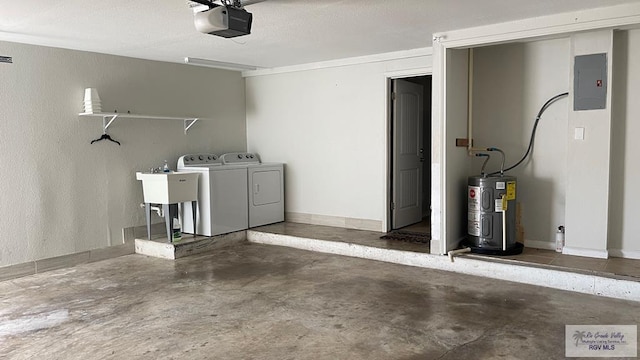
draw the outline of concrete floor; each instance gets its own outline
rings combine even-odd
[[[188,257],[174,261],[131,255],[30,276],[0,283],[0,358],[93,359],[347,359],[556,359],[564,357],[564,324],[639,324],[640,304],[630,302],[419,268],[279,247],[245,243],[208,254]]]

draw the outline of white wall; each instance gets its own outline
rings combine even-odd
[[[445,112],[449,100],[446,96],[447,82],[445,60],[449,50],[483,46],[572,36],[574,40],[586,33],[639,26],[640,22],[640,4],[636,3],[539,17],[473,28],[437,33],[433,35],[433,44],[434,116],[432,122],[434,130],[433,185],[434,215],[441,213],[462,213],[462,207],[445,194],[446,198],[437,198],[448,180],[443,167],[457,166],[461,168],[466,166],[465,161],[448,161],[447,141],[441,138],[451,126]],[[576,246],[577,251],[572,254],[599,257],[607,254],[607,242],[611,243],[610,221],[620,221],[612,218],[618,210],[610,210],[609,192],[613,193],[618,198],[625,196],[609,185],[609,178],[619,175],[609,171],[609,160],[603,160],[602,153],[594,155],[598,150],[606,153],[605,157],[616,156],[609,146],[621,140],[617,137],[609,144],[606,140],[610,133],[614,135],[616,130],[611,118],[587,119],[574,114],[569,116],[566,142],[572,141],[573,127],[585,125],[586,135],[593,134],[598,140],[589,142],[583,154],[577,147],[567,148],[567,179],[565,203],[565,225],[575,230],[573,234],[567,233],[567,239],[572,238],[585,247]],[[573,55],[581,54],[584,49],[590,52],[608,52],[611,56],[612,40],[606,44],[592,35],[586,35],[586,41],[572,41],[569,58],[570,66],[573,62]],[[435,239],[447,245],[458,240],[443,233],[444,219],[437,218],[432,221],[432,233]],[[594,195],[593,199],[580,202],[580,197]],[[577,163],[582,169],[574,173],[573,162]],[[581,171],[590,167],[599,170],[595,172]],[[586,241],[582,241],[582,235],[587,235]],[[582,223],[588,225],[581,230]],[[632,139],[636,134],[628,134]],[[621,249],[618,254],[626,251]]]
[[[607,53],[607,100],[605,109],[574,111],[572,103],[569,113],[569,127],[567,157],[566,227],[564,254],[608,258],[607,245],[609,210],[609,188],[612,113],[611,106],[612,81],[613,43],[613,30],[602,30],[571,35],[571,84],[574,80],[573,62],[574,56],[602,53]],[[574,128],[584,128],[584,140],[574,140]]]
[[[640,168],[637,156],[640,152],[640,144],[637,140],[640,135],[640,101],[640,57],[640,30],[633,30],[614,33],[613,104],[611,164],[610,189],[609,241],[608,246],[611,255],[629,257],[640,259],[640,223],[638,219],[640,199]]]
[[[105,247],[122,243],[122,228],[145,225],[144,212],[137,206],[142,200],[141,185],[135,179],[135,172],[161,165],[164,159],[175,165],[179,155],[190,152],[210,152],[241,151],[246,149],[244,82],[239,73],[68,50],[0,42],[0,54],[13,57],[14,64],[0,64],[0,157],[3,169],[0,173],[0,230],[0,266],[15,264]],[[117,119],[109,129],[110,136],[122,142],[122,147],[105,141],[90,146],[89,141],[102,135],[101,119],[77,117],[82,108],[83,92],[86,87],[98,88],[104,110],[171,116],[200,116],[213,119],[197,123],[188,134],[183,135],[183,121]]]
[[[570,206],[574,221],[569,232],[575,232],[576,227],[597,235],[589,242],[590,236],[574,236],[569,245],[585,255],[597,253],[585,250],[610,251],[612,256],[640,258],[639,224],[635,220],[637,212],[635,206],[640,200],[640,192],[635,185],[640,183],[640,174],[632,156],[640,151],[640,146],[634,140],[640,129],[633,120],[640,112],[636,99],[640,96],[640,85],[631,79],[638,78],[636,63],[640,60],[640,30],[618,31],[614,37],[613,67],[613,81],[611,133],[611,172],[605,165],[593,165],[594,153],[607,153],[608,133],[605,122],[598,116],[594,121],[574,118],[572,128],[568,128],[568,117],[572,107],[572,98],[561,100],[546,111],[539,125],[533,160],[513,172],[518,178],[518,199],[522,204],[526,243],[542,247],[551,247],[555,225],[565,224],[565,205],[567,169],[574,171],[573,188],[586,190],[589,198],[609,196],[609,222],[602,214],[607,205],[587,206],[576,203]],[[524,153],[534,118],[541,104],[551,95],[571,89],[570,78],[571,55],[569,38],[483,47],[475,49],[474,116],[474,144],[480,147],[497,146],[507,151],[507,165],[514,163]],[[600,175],[585,176],[598,182],[610,178],[609,192],[593,190],[604,186],[594,186],[576,173],[598,170]],[[573,139],[573,127],[586,127],[586,139],[582,141]],[[567,148],[570,143],[574,156],[587,154],[588,159],[568,161]],[[482,160],[476,160],[472,173],[478,173]],[[498,160],[494,158],[489,165],[491,170],[497,170]],[[602,116],[603,110],[579,114]],[[594,211],[599,213],[596,220],[589,217]],[[574,197],[580,200],[585,197],[577,193]],[[596,41],[588,39],[589,46]]]
[[[448,201],[439,214],[444,221],[444,237],[454,241],[448,241],[445,253],[458,247],[458,242],[467,236],[468,223],[467,218],[467,175],[470,162],[466,148],[456,146],[456,138],[466,138],[467,134],[469,75],[469,51],[465,49],[448,49],[446,56],[445,75],[447,79],[445,112],[447,123],[442,136],[442,140],[445,144],[446,154],[444,161],[445,175],[442,191]],[[436,252],[436,242],[432,241],[432,253]],[[434,236],[434,240],[439,242],[440,238]]]
[[[300,214],[360,220],[379,231],[383,231],[387,212],[387,130],[388,126],[387,103],[387,75],[408,69],[423,68],[431,66],[429,55],[400,60],[391,60],[253,76],[246,77],[248,150],[259,153],[266,161],[280,161],[286,163],[285,176],[285,211],[290,214]]]
[[[570,44],[568,38],[482,47],[474,49],[473,133],[474,147],[498,147],[506,152],[506,167],[515,164],[526,152],[535,118],[542,105],[551,97],[569,90],[569,56]],[[546,110],[539,123],[533,152],[529,159],[508,174],[518,177],[517,198],[522,210],[522,222],[525,232],[525,245],[553,249],[554,233],[558,225],[564,225],[565,217],[567,134],[568,109],[571,103],[569,97],[557,101]],[[491,153],[492,157],[486,168],[490,171],[499,171],[501,158],[498,153]],[[473,159],[472,175],[479,174],[484,158]]]

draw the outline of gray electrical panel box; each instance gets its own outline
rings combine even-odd
[[[607,53],[596,54],[576,56],[574,66],[574,110],[585,110],[606,109],[607,81]]]

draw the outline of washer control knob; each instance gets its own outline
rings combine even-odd
[[[198,156],[199,161],[200,160],[204,160],[204,158],[201,154],[200,156]]]
[[[193,161],[194,159],[193,155],[192,157],[191,155],[190,160]]]
[[[242,159],[243,155],[242,157],[242,154],[238,154],[238,158],[241,159]]]

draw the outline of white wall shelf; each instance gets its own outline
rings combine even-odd
[[[199,120],[203,118],[191,117],[172,117],[162,116],[148,115],[125,113],[101,113],[80,113],[79,116],[84,117],[101,117],[103,120],[103,133],[105,133],[109,126],[118,118],[141,119],[175,120],[183,120],[184,124],[184,133],[187,134],[188,130]]]

